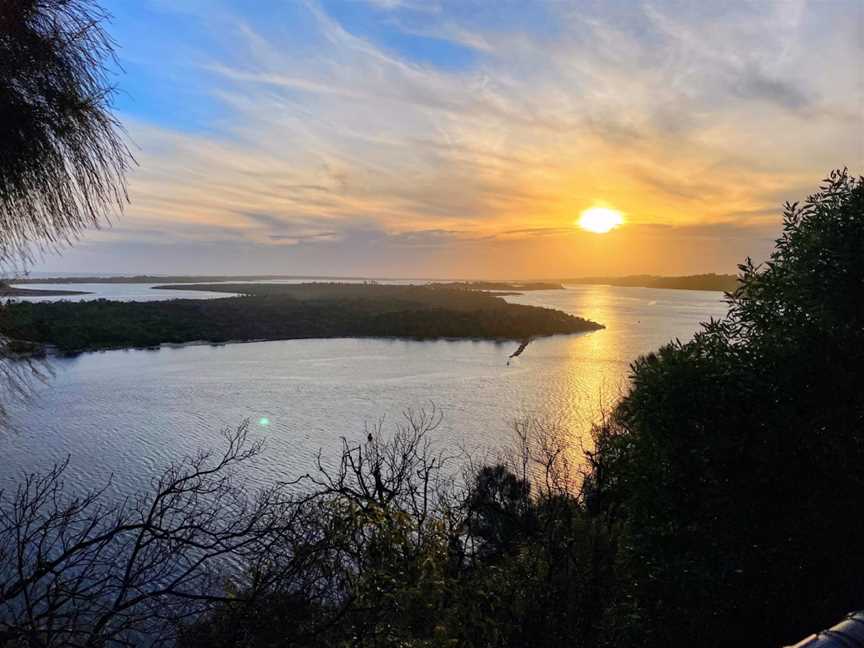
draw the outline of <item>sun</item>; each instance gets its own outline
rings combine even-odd
[[[599,234],[607,233],[624,222],[622,213],[613,209],[602,207],[593,207],[582,211],[577,225],[584,230]]]

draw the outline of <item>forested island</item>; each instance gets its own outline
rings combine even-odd
[[[565,280],[564,283],[575,284],[600,284],[625,287],[637,287],[675,289],[732,292],[737,288],[737,279],[735,275],[710,273],[697,275],[674,276],[635,275],[616,277],[585,277]]]
[[[65,354],[101,349],[155,347],[164,343],[211,342],[348,337],[392,337],[414,339],[458,338],[520,341],[540,336],[577,333],[601,329],[603,325],[551,309],[511,304],[493,295],[478,291],[427,286],[392,286],[361,284],[227,284],[163,285],[167,289],[215,291],[242,295],[210,300],[174,300],[151,302],[122,302],[103,300],[76,302],[14,303],[4,309],[0,330],[9,338],[51,346]]]

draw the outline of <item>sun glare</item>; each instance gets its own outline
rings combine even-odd
[[[601,207],[594,207],[585,210],[582,212],[578,221],[578,226],[584,230],[596,233],[607,233],[624,222],[623,215],[617,210]]]

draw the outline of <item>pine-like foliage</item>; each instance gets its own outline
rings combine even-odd
[[[29,261],[37,251],[57,247],[78,235],[87,226],[96,225],[125,203],[125,173],[133,160],[124,141],[122,129],[109,109],[114,90],[109,82],[107,65],[114,61],[113,43],[103,28],[107,15],[90,0],[0,0],[0,266]]]

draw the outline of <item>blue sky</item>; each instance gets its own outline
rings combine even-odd
[[[806,196],[831,167],[846,165],[860,173],[864,164],[864,5],[857,0],[758,2],[422,2],[418,0],[295,1],[113,0],[105,5],[114,18],[108,28],[118,45],[116,111],[128,130],[140,166],[129,176],[130,204],[123,214],[108,215],[113,226],[90,232],[62,255],[47,257],[33,268],[44,272],[120,272],[273,273],[491,277],[731,271],[744,256],[764,257],[778,228],[780,204]],[[581,210],[599,204],[625,212],[625,225],[602,237],[572,227]]]

